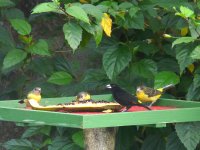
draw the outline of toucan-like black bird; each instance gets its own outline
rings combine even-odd
[[[127,108],[123,111],[127,111],[131,106],[141,106],[149,110],[151,110],[150,108],[138,102],[138,99],[134,96],[128,92],[118,86],[119,85],[113,84],[108,84],[106,87],[110,89],[111,89],[114,100],[120,104],[121,105],[126,107]]]

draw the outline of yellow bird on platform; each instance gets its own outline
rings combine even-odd
[[[76,97],[76,101],[79,102],[86,102],[93,101],[91,99],[91,95],[87,92],[79,92]]]
[[[170,85],[167,85],[161,88],[155,89],[149,87],[143,86],[141,86],[137,87],[136,92],[136,96],[141,103],[144,102],[150,102],[152,103],[148,106],[150,107],[157,101],[166,90],[172,87],[174,87],[174,85],[172,84],[168,84]]]
[[[39,87],[37,87],[35,88],[27,94],[27,98],[19,101],[18,103],[23,104],[23,103],[27,104],[28,100],[32,99],[39,103],[41,99],[41,88]]]

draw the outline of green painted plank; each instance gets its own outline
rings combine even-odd
[[[187,108],[196,107],[200,107],[200,102],[194,101],[179,100],[171,99],[162,99],[158,100],[158,101],[155,105],[165,106],[169,106],[182,107]]]
[[[19,122],[34,124],[42,124],[49,125],[70,127],[79,128],[90,128],[111,127],[118,126],[141,125],[145,125],[154,124],[158,127],[162,127],[166,125],[166,123],[181,122],[200,121],[200,102],[189,101],[166,99],[160,99],[156,104],[163,106],[173,106],[178,107],[177,109],[167,110],[142,111],[138,112],[126,112],[106,114],[86,115],[82,115],[66,113],[53,112],[34,110],[30,110],[24,109],[24,105],[18,104],[18,100],[14,100],[0,101],[0,120]],[[42,105],[48,105],[62,103],[73,100],[76,97],[72,97],[50,98],[42,99]],[[108,94],[104,95],[93,95],[91,99],[98,100],[105,100],[112,101],[112,95]]]
[[[94,128],[120,126],[139,125],[159,124],[167,123],[186,122],[196,121],[200,121],[200,107],[195,107],[197,108],[180,108],[168,110],[158,110],[150,111],[130,112],[125,112],[108,114],[88,115],[84,115],[83,118],[83,128]]]
[[[19,122],[36,124],[39,125],[46,125],[61,126],[78,128],[82,128],[82,123],[83,119],[82,116],[74,114],[65,113],[53,112],[41,111],[22,109],[16,109],[0,108],[0,120],[9,121]]]

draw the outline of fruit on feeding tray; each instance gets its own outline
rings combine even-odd
[[[63,104],[51,105],[45,106],[41,106],[40,104],[33,100],[29,100],[29,103],[32,108],[33,109],[37,110],[54,111],[58,111],[60,110],[68,112],[107,112],[105,113],[111,112],[118,111],[123,107],[119,104],[114,102],[100,101],[94,101],[79,103],[81,102],[71,102]]]

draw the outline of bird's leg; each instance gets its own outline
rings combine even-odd
[[[157,101],[153,101],[148,107],[152,107],[152,105]]]
[[[127,112],[130,107],[131,109],[131,106],[126,106],[124,110],[120,112]]]

